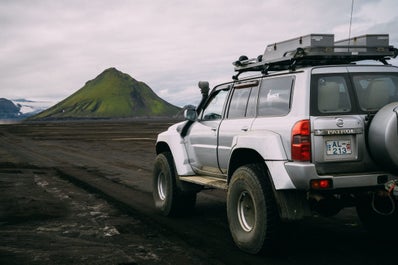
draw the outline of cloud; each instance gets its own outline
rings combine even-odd
[[[214,1],[210,0],[194,1],[172,0],[167,1],[125,0],[104,1],[76,0],[63,1],[41,0],[34,1],[22,0],[16,1],[2,0],[0,4],[0,86],[0,97],[15,98],[19,97],[62,100],[83,86],[87,80],[92,79],[106,68],[115,67],[137,79],[146,82],[154,91],[173,104],[180,105],[194,103],[200,96],[196,87],[198,80],[209,80],[212,85],[230,80],[233,73],[232,62],[243,54],[253,57],[263,53],[266,44],[311,33],[334,33],[339,40],[347,37],[351,10],[351,1],[341,0],[318,1],[314,0],[249,0],[245,1],[231,0]],[[389,33],[394,45],[398,46],[398,37],[395,31],[398,19],[395,13],[397,5],[395,0],[355,0],[352,30],[353,36],[368,33]]]

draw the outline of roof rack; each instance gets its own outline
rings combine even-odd
[[[334,42],[334,34],[312,34],[303,36],[285,41],[268,45],[265,50],[264,54],[252,59],[242,55],[237,61],[233,62],[237,74],[232,77],[236,81],[241,73],[252,71],[259,71],[266,75],[269,71],[294,70],[298,67],[337,64],[348,64],[363,60],[375,60],[387,65],[387,60],[397,57],[398,53],[398,49],[389,45],[389,34],[370,34],[359,36],[344,40]]]

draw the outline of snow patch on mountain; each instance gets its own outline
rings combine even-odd
[[[23,115],[29,115],[27,116],[33,115],[45,110],[50,107],[57,103],[56,102],[50,101],[36,101],[24,99],[12,99],[14,100],[10,100],[17,106],[20,107],[20,113]]]

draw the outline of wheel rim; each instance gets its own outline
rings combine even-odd
[[[160,173],[159,174],[157,180],[157,188],[159,197],[162,201],[166,199],[166,180],[165,176],[162,172]]]
[[[240,225],[244,231],[249,232],[253,230],[255,222],[255,209],[254,204],[252,198],[248,192],[246,191],[245,191],[240,194],[237,206],[237,214],[239,221]]]

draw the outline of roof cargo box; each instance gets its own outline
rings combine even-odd
[[[344,48],[335,48],[335,52],[368,52],[376,48],[380,51],[384,51],[384,49],[388,49],[389,45],[389,34],[368,34],[364,35],[355,37],[348,39],[342,40],[335,42],[335,47],[344,46]]]
[[[357,46],[378,47],[384,47],[389,46],[389,35],[387,34],[366,34],[368,35],[364,35],[355,37],[348,39],[337,41],[335,42],[335,46]]]
[[[309,35],[303,36],[296,38],[268,45],[265,50],[263,57],[263,60],[269,62],[285,57],[285,53],[288,51],[294,51],[298,48],[309,47],[330,47],[334,46],[334,34],[311,34]]]

